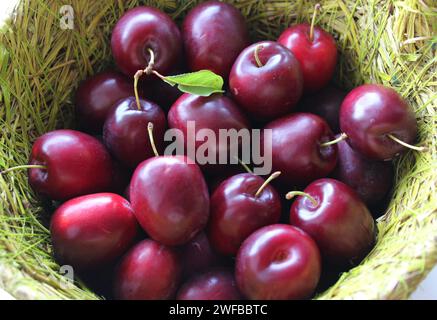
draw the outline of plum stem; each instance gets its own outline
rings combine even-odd
[[[12,167],[2,171],[0,171],[0,175],[10,172],[23,169],[47,169],[47,166],[43,165],[21,165],[13,167]]]
[[[254,53],[254,57],[258,67],[260,68],[264,66],[263,65],[261,61],[260,62],[259,54],[260,50],[264,49],[263,48],[263,45],[260,44],[255,47]]]
[[[320,10],[321,6],[319,3],[317,3],[314,8],[314,9],[311,22],[309,37],[309,39],[311,42],[313,41],[314,31],[315,20],[317,13],[318,10]]]
[[[255,192],[255,197],[259,197],[259,196],[265,188],[270,182],[278,177],[281,173],[280,171],[275,171],[277,172],[272,173],[264,182],[260,187],[256,193]]]
[[[325,147],[333,145],[338,143],[348,138],[348,137],[345,133],[341,133],[339,137],[331,141],[325,142],[320,144],[321,147]]]
[[[140,77],[144,74],[144,70],[139,70],[135,73],[134,78],[134,92],[137,106],[138,110],[141,110],[141,107],[139,99],[138,88],[138,82]]]
[[[239,162],[239,163],[248,173],[253,174],[253,172],[246,163],[245,163],[237,157],[234,158]]]
[[[409,144],[403,141],[391,134],[387,134],[388,137],[394,141],[398,143],[407,148],[418,151],[422,152],[426,150],[426,147],[419,147],[412,145]]]
[[[144,69],[144,73],[148,75],[153,74],[154,74],[164,81],[165,77],[166,76],[164,76],[154,69],[155,61],[155,55],[152,49],[148,48],[148,51],[150,55],[150,58],[148,66]]]
[[[155,61],[155,57],[154,53],[152,49],[148,48],[148,51],[150,55],[150,59],[148,64],[146,68],[141,70],[139,70],[135,73],[134,78],[134,92],[138,110],[141,110],[141,107],[139,99],[138,88],[138,84],[139,78],[145,74],[148,75],[152,74],[152,73],[156,75],[163,80],[164,80],[165,77],[163,76],[155,70],[153,69],[154,67]]]
[[[154,66],[155,62],[155,55],[152,49],[148,48],[148,51],[150,55],[150,59],[148,65],[144,70],[144,72],[148,75],[150,75],[153,71]]]
[[[156,147],[153,135],[153,130],[154,126],[152,122],[149,122],[147,127],[149,138],[152,148],[154,155],[158,157],[159,155],[159,154]]]
[[[165,76],[164,76],[155,70],[152,70],[153,75],[154,74],[162,80],[165,81]]]
[[[291,191],[286,194],[286,199],[289,200],[293,199],[296,196],[303,196],[309,199],[315,208],[316,207],[318,206],[318,203],[314,197],[313,197],[307,193],[300,191]]]

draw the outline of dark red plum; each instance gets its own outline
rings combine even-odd
[[[242,243],[248,236],[261,227],[279,222],[281,213],[281,202],[278,194],[274,188],[270,185],[266,185],[261,189],[266,180],[253,174],[243,173],[229,178],[222,183],[218,187],[211,196],[210,217],[208,225],[208,236],[213,247],[221,254],[235,256]]]
[[[394,170],[392,162],[386,161],[380,161],[370,160],[364,157],[350,147],[346,141],[342,141],[338,143],[338,162],[332,176],[336,179],[345,183],[355,190],[363,201],[370,207],[374,207],[380,205],[385,199],[392,187],[394,175]]]
[[[206,225],[209,215],[209,195],[207,186],[199,167],[195,164],[190,164],[185,156],[159,156],[144,161],[136,168],[130,184],[129,195],[136,216],[141,226],[151,238],[165,245],[182,245],[192,240]]]
[[[328,124],[331,129],[334,133],[340,133],[339,117],[340,109],[342,103],[344,99],[347,94],[348,93],[332,85],[326,87],[315,93],[309,94],[303,97],[297,109],[302,112],[307,112],[315,114],[323,118]]]
[[[179,250],[182,263],[183,267],[183,277],[188,278],[194,275],[202,272],[212,268],[219,265],[223,262],[223,258],[211,247],[209,240],[204,232],[202,230],[196,237],[186,244],[182,246]]]
[[[304,92],[314,92],[319,90],[327,85],[333,76],[337,60],[337,52],[336,43],[333,37],[328,33],[319,27],[314,27],[312,37],[310,33],[311,27],[309,24],[303,23],[291,27],[285,30],[279,37],[278,42],[290,50],[298,60],[300,64],[303,76],[303,84]]]
[[[353,189],[341,182],[333,179],[320,179],[313,182],[304,189],[305,195],[299,196],[293,203],[290,210],[290,223],[308,233],[316,242],[322,255],[328,264],[336,266],[349,266],[360,262],[371,249],[375,243],[376,230],[373,218],[365,205]],[[286,194],[289,199],[290,194]]]
[[[281,224],[276,224],[261,228],[245,240],[238,253],[236,263],[236,279],[239,290],[245,297],[251,300],[280,300],[303,299],[309,298],[316,288],[320,277],[321,267],[321,257],[316,244],[308,234],[293,226]]]
[[[177,296],[176,300],[241,300],[241,296],[238,290],[233,273],[229,270],[225,269],[214,269],[197,275],[192,278],[183,284],[179,290]]]
[[[122,72],[132,78],[138,70],[146,68],[150,62],[151,56],[149,50],[152,50],[154,55],[154,69],[163,74],[165,74],[178,64],[183,55],[183,48],[181,35],[177,26],[169,16],[161,11],[155,8],[144,6],[140,6],[129,10],[118,20],[112,32],[111,43],[112,52],[115,62]]]
[[[75,101],[76,113],[78,121],[78,125],[84,130],[95,133],[100,133],[107,116],[113,106],[118,100],[134,95],[133,81],[116,71],[109,70],[97,74],[87,79],[80,84],[75,95]]]
[[[165,114],[157,104],[143,99],[139,99],[140,110],[133,96],[121,100],[116,104],[105,122],[103,133],[104,142],[112,155],[127,167],[134,168],[141,162],[155,155],[154,154],[150,141],[148,133],[148,122],[153,123],[154,132],[153,130],[155,144],[159,153],[162,153],[164,149],[164,136],[167,125]]]
[[[232,68],[229,78],[229,86],[234,98],[247,114],[255,119],[264,121],[274,119],[289,113],[301,97],[303,84],[301,71],[299,63],[291,52],[284,47],[277,43],[272,41],[264,41],[253,44],[244,50],[236,60]]]
[[[228,154],[228,159],[231,146],[236,147],[240,146],[236,140],[234,144],[226,143],[220,143],[220,129],[234,129],[238,131],[241,129],[248,129],[250,125],[246,117],[240,110],[238,106],[229,98],[220,94],[215,94],[208,97],[199,96],[186,93],[179,98],[173,105],[168,114],[168,123],[170,128],[179,129],[183,135],[183,142],[185,146],[185,152],[187,152],[188,141],[192,141],[196,140],[194,147],[196,154],[201,146],[210,141],[199,139],[198,136],[200,130],[205,129],[212,130],[217,138],[214,145],[212,144],[213,149],[202,162],[196,157],[196,162],[205,170],[209,171],[226,170],[227,165],[218,165],[220,154]],[[194,130],[190,131],[188,125],[190,121],[195,126]],[[210,164],[212,160],[217,164]]]
[[[181,271],[178,256],[175,250],[150,239],[146,239],[135,245],[123,258],[117,270],[114,282],[114,295],[116,299],[125,300],[161,300],[174,299],[180,280]]]
[[[382,85],[370,84],[357,87],[347,95],[342,104],[340,112],[340,126],[342,131],[349,137],[348,142],[356,151],[369,158],[379,160],[389,160],[408,149],[393,139],[397,139],[403,142],[410,144],[414,143],[417,133],[417,124],[414,112],[407,103],[394,89],[386,87]]]
[[[265,129],[272,129],[272,166],[274,171],[281,171],[282,174],[278,177],[278,181],[289,188],[293,186],[303,186],[318,178],[326,177],[335,167],[337,160],[337,147],[334,145],[323,146],[322,143],[334,140],[334,136],[331,130],[327,124],[323,119],[316,115],[308,113],[297,113],[277,119],[266,125]]]
[[[229,4],[217,1],[208,1],[198,5],[191,10],[186,17],[183,23],[182,32],[186,55],[189,66],[192,71],[207,69],[212,71],[224,78],[228,77],[231,67],[238,55],[249,43],[249,38],[247,28],[243,16],[236,8]]]
[[[126,251],[133,242],[139,229],[137,222],[130,204],[127,200],[116,194],[110,193],[97,193],[74,198],[64,203],[57,209],[52,217],[50,227],[52,243],[54,248],[55,256],[64,264],[70,265],[79,270],[86,270],[99,268],[113,262]]]
[[[113,183],[114,165],[109,152],[105,149],[104,145],[95,138],[87,134],[78,131],[63,129],[49,132],[39,137],[32,146],[32,151],[30,157],[29,164],[34,165],[41,166],[41,168],[32,168],[28,169],[28,179],[31,186],[34,191],[53,200],[67,200],[77,196],[100,192],[109,191],[113,189]]]

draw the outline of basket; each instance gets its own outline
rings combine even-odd
[[[363,83],[379,83],[392,87],[407,99],[416,112],[419,128],[418,143],[427,147],[425,152],[408,152],[396,160],[395,188],[388,209],[378,221],[378,239],[375,248],[360,265],[342,275],[337,283],[316,298],[323,299],[406,299],[437,261],[437,115],[436,42],[437,12],[432,0],[409,0],[389,1],[367,0],[320,0],[322,8],[316,23],[335,35],[340,53],[340,59],[335,79],[338,85],[348,89]],[[0,170],[26,163],[34,140],[40,135],[55,128],[74,127],[72,95],[80,80],[113,64],[110,51],[110,36],[112,27],[126,9],[142,4],[160,7],[180,22],[186,12],[199,1],[157,0],[153,1],[21,0],[9,24],[0,29]],[[49,232],[47,227],[50,214],[46,209],[46,204],[37,198],[28,185],[26,171],[0,176],[0,287],[17,299],[100,299],[82,283],[66,284],[60,266],[53,260]],[[253,39],[276,39],[283,29],[293,23],[310,20],[315,3],[311,1],[241,0],[233,2],[247,18]],[[63,18],[70,7],[74,16],[72,30]],[[64,3],[71,6],[60,9]]]

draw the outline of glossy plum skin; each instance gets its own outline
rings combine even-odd
[[[182,285],[177,294],[176,300],[241,300],[241,296],[238,290],[233,272],[226,269],[213,269],[195,276]]]
[[[245,240],[238,253],[236,263],[236,279],[239,290],[245,297],[251,300],[280,300],[305,299],[310,297],[318,284],[321,270],[321,258],[316,243],[303,231],[290,225],[276,224],[261,228]]]
[[[385,162],[366,159],[360,154],[351,148],[345,140],[338,143],[338,162],[332,176],[336,179],[343,182],[353,188],[364,202],[370,207],[374,207],[381,204],[391,189],[393,184],[394,170],[392,162],[386,161]]]
[[[122,72],[132,78],[137,70],[146,68],[150,59],[149,48],[154,52],[155,60],[154,69],[163,74],[164,74],[177,64],[182,54],[182,40],[180,32],[177,26],[170,17],[158,9],[144,6],[140,6],[129,10],[119,19],[112,32],[111,43],[112,53],[116,63]]]
[[[126,251],[133,242],[139,228],[131,206],[127,200],[116,194],[110,193],[97,193],[74,198],[61,205],[52,216],[50,228],[55,255],[63,264],[68,264],[79,270],[84,270],[100,268],[112,262]]]
[[[104,126],[103,135],[103,139],[105,144],[113,156],[127,167],[134,168],[141,162],[153,156],[154,156],[148,133],[148,123],[153,122],[153,134],[158,153],[162,153],[164,148],[164,136],[167,125],[165,114],[157,104],[140,98],[140,104],[141,110],[138,109],[135,97],[128,97],[118,102],[109,114]]]
[[[318,27],[314,27],[313,40],[310,40],[310,25],[306,23],[296,25],[285,30],[278,39],[279,43],[289,49],[294,55],[300,63],[303,76],[303,82],[304,92],[314,92],[326,86],[331,79],[334,73],[337,60],[337,50],[335,40],[329,33]]]
[[[322,255],[328,264],[336,266],[345,266],[359,262],[371,249],[375,242],[375,226],[373,218],[365,205],[358,196],[355,191],[342,182],[332,179],[319,179],[312,183],[303,191],[311,196],[317,201],[318,205],[314,206],[308,197],[300,196],[293,202],[290,211],[290,223],[306,232],[314,239],[318,246]]]
[[[173,299],[179,284],[181,271],[177,253],[173,248],[167,247],[153,240],[147,239],[137,244],[125,255],[120,264],[116,273],[114,284],[114,295],[116,299],[125,300],[162,300]]]
[[[196,71],[204,69],[208,69],[225,78],[227,78],[233,63],[238,55],[249,43],[249,39],[247,27],[243,16],[236,8],[229,4],[217,1],[208,1],[198,5],[190,11],[183,22],[182,31],[183,40],[188,63],[191,70]]]
[[[28,179],[30,184],[34,191],[53,200],[67,200],[77,196],[94,193],[112,190],[113,174],[114,166],[110,155],[102,144],[95,138],[87,134],[73,130],[56,130],[47,133],[39,137],[33,145],[30,157],[29,164],[34,165],[44,165],[48,168],[34,168],[28,169]]]
[[[234,98],[247,114],[258,120],[270,120],[289,113],[301,97],[303,84],[302,75],[300,68],[299,63],[292,53],[284,47],[277,43],[272,41],[263,41],[251,45],[242,51],[236,60],[231,70],[229,78],[229,86]],[[258,55],[262,65],[260,68],[255,59],[255,49],[260,47]]]
[[[179,253],[181,258],[183,269],[183,277],[188,278],[198,273],[200,273],[218,265],[222,262],[223,258],[211,247],[210,242],[205,232],[201,231],[196,237],[186,244],[179,248]]]
[[[259,196],[255,197],[257,191],[265,181],[263,178],[249,173],[242,173],[228,179],[221,183],[211,196],[210,215],[210,219],[208,225],[208,236],[213,247],[222,254],[235,256],[242,243],[248,236],[261,227],[279,222],[281,212],[281,202],[278,193],[271,185],[267,185]]]
[[[195,129],[194,133],[196,137],[200,129],[209,129],[213,131],[218,138],[219,136],[219,129],[235,129],[237,130],[249,128],[250,124],[245,116],[234,102],[229,98],[219,94],[215,94],[208,97],[202,97],[186,93],[179,98],[172,106],[168,114],[168,123],[170,128],[178,129],[182,131],[184,140],[185,152],[187,151],[187,138],[193,141],[195,137],[188,137],[188,121],[195,121]],[[211,170],[216,170],[220,167],[219,163],[219,153],[229,151],[231,144],[220,144],[217,137],[214,153],[211,158],[215,159],[216,164],[199,163],[203,167],[207,166]],[[204,141],[196,141],[195,146],[196,152],[201,145],[204,144]]]
[[[324,142],[333,140],[334,136],[328,125],[323,119],[316,115],[308,113],[296,113],[276,120],[266,125],[265,129],[272,129],[272,166],[274,171],[281,171],[282,173],[277,180],[288,187],[305,185],[314,180],[319,178],[326,177],[335,167],[337,159],[337,147],[334,145],[321,147],[320,144]]]
[[[347,94],[348,93],[334,86],[330,85],[322,89],[316,93],[309,94],[302,99],[298,106],[299,111],[303,112],[307,112],[315,114],[323,118],[328,124],[331,129],[334,133],[340,133],[339,117],[340,109],[342,103],[344,99]]]
[[[209,215],[209,195],[206,183],[200,170],[197,165],[188,163],[188,158],[181,156],[161,156],[149,159],[141,163],[135,171],[130,184],[130,199],[139,223],[151,238],[165,245],[182,245],[193,239],[206,225]]]
[[[354,89],[347,95],[342,104],[340,112],[340,122],[341,130],[349,136],[348,141],[353,148],[368,158],[380,160],[389,160],[407,149],[406,148],[388,137],[387,134],[392,134],[397,138],[409,144],[413,144],[416,138],[417,132],[417,124],[413,110],[409,107],[406,101],[394,90],[383,85],[367,84],[358,87]]]
[[[95,133],[100,133],[107,116],[113,106],[118,100],[134,95],[133,81],[129,81],[129,79],[119,72],[109,70],[97,74],[87,79],[80,84],[76,92],[75,99],[76,113],[80,127],[87,131]]]

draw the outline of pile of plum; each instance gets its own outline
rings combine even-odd
[[[30,185],[38,195],[58,202],[50,224],[54,254],[60,263],[69,265],[86,278],[97,278],[104,273],[115,299],[309,299],[320,288],[325,270],[344,271],[357,264],[370,252],[376,241],[376,227],[371,211],[377,212],[389,195],[393,177],[392,159],[407,148],[422,149],[413,145],[417,132],[415,115],[403,98],[392,89],[376,84],[361,85],[347,93],[330,84],[338,60],[335,39],[313,23],[294,25],[284,31],[277,41],[262,41],[250,45],[248,28],[241,13],[230,4],[210,0],[193,8],[185,18],[181,30],[169,16],[155,8],[141,6],[127,11],[114,26],[111,39],[112,54],[118,70],[105,70],[80,83],[75,100],[79,131],[65,129],[48,132],[35,141],[27,168]],[[195,121],[197,134],[201,129],[271,129],[272,172],[268,176],[259,176],[251,172],[250,165],[199,164],[188,160],[187,155],[163,155],[166,144],[164,137],[167,129],[179,129],[183,134],[180,143],[187,143],[188,121]],[[190,89],[168,85],[167,75],[190,74],[207,69],[224,80],[227,92],[190,93]],[[204,91],[203,81],[194,85]]]

